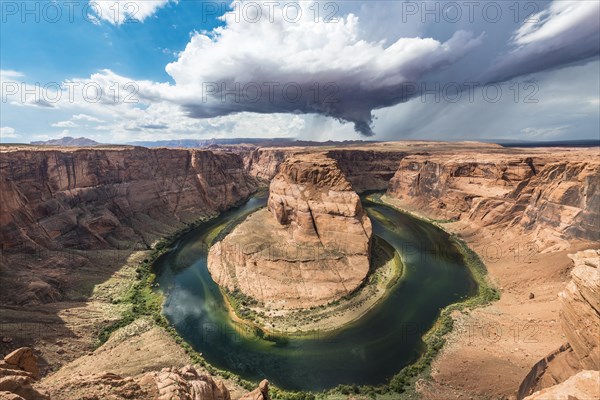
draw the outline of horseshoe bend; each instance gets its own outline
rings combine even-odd
[[[1,1],[0,16],[0,400],[600,400],[600,1],[359,1],[151,0]]]
[[[23,398],[63,398],[110,393],[111,398],[169,398],[175,394],[199,399],[325,397],[343,396],[350,389],[358,399],[370,390],[395,399],[412,389],[425,398],[443,398],[455,392],[537,399],[569,393],[593,393],[598,367],[598,264],[600,167],[597,148],[511,148],[479,143],[399,142],[345,145],[335,147],[227,145],[209,150],[120,146],[69,147],[2,146],[2,340],[1,389]],[[503,376],[502,385],[488,374]]]

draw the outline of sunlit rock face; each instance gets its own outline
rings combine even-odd
[[[157,239],[199,218],[214,215],[246,199],[256,190],[257,180],[244,171],[242,158],[235,154],[213,151],[118,146],[99,148],[63,148],[53,147],[26,149],[1,148],[0,157],[0,192],[2,199],[0,210],[0,271],[3,288],[0,292],[0,299],[7,303],[22,304],[60,301],[69,288],[76,289],[92,278],[85,275],[86,271],[93,274],[117,263],[115,254],[147,248]]]
[[[289,225],[294,242],[313,245],[320,244],[327,249],[336,249],[347,254],[368,254],[371,234],[370,222],[363,209],[359,197],[339,169],[336,162],[326,157],[316,161],[300,158],[292,159],[282,165],[280,172],[271,182],[268,209],[281,225]]]
[[[583,369],[600,370],[600,344],[598,340],[600,332],[600,250],[587,250],[570,255],[575,266],[571,272],[572,279],[560,295],[561,305],[561,322],[564,333],[572,347]]]
[[[600,386],[598,383],[600,379],[600,371],[584,370],[571,377],[560,384],[538,391],[527,397],[523,400],[545,400],[549,399],[556,400],[587,399],[596,399],[600,397]]]
[[[561,243],[564,248],[568,247],[567,241],[573,239],[600,241],[600,162],[593,159],[582,161],[572,154],[544,155],[535,157],[500,154],[440,154],[436,155],[410,155],[402,160],[396,173],[389,183],[387,194],[401,201],[405,207],[419,210],[433,217],[463,221],[477,228],[508,228],[516,233],[530,233],[542,249]]]
[[[336,162],[324,156],[315,158],[296,156],[286,160],[271,183],[267,209],[256,212],[239,225],[224,239],[211,247],[208,260],[210,273],[217,283],[231,291],[237,290],[274,308],[304,308],[328,303],[352,292],[358,288],[369,271],[369,254],[372,232],[370,220],[362,208],[359,197],[338,168]]]

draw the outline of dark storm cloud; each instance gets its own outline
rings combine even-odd
[[[437,72],[456,62],[482,43],[483,37],[461,30],[456,31],[444,42],[429,38],[401,38],[389,44],[362,40],[357,17],[351,14],[333,23],[315,23],[310,12],[305,17],[293,23],[275,18],[273,22],[264,19],[255,23],[236,22],[225,16],[226,27],[218,29],[214,35],[196,33],[177,61],[167,66],[167,70],[183,95],[177,99],[189,116],[195,118],[208,118],[242,112],[267,113],[318,114],[353,123],[356,131],[366,136],[372,136],[372,111],[408,100],[418,92],[414,85],[426,75]],[[301,7],[311,7],[309,2],[301,3]]]
[[[509,80],[516,77],[586,61],[597,57],[600,53],[600,2],[593,1],[570,2],[566,1],[555,1],[545,10],[532,17],[539,22],[524,24],[513,36],[512,44],[514,49],[501,57],[487,70],[482,79],[488,82],[500,82]]]

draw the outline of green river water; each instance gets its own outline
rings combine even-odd
[[[224,228],[229,229],[250,213],[266,205],[266,195],[254,196],[245,204],[205,223],[176,242],[173,250],[160,257],[155,264],[159,284],[165,295],[164,314],[181,336],[211,364],[250,380],[266,379],[283,389],[318,391],[342,384],[375,385],[385,383],[405,366],[415,361],[425,349],[421,337],[434,323],[442,308],[477,293],[477,285],[465,264],[461,254],[448,234],[436,226],[384,205],[369,201],[365,195],[360,198],[372,221],[374,234],[388,242],[401,256],[404,266],[403,276],[391,289],[387,297],[357,321],[328,334],[318,334],[275,341],[266,340],[232,323],[220,291],[207,270],[207,241]]]

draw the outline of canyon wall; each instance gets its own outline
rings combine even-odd
[[[341,149],[328,151],[327,156],[337,161],[338,166],[352,185],[355,191],[360,192],[375,190],[386,190],[389,182],[399,168],[400,162],[407,155],[407,151],[384,150],[386,149],[376,150]]]
[[[280,165],[289,157],[305,154],[317,154],[337,161],[337,165],[357,193],[372,190],[385,190],[390,180],[398,169],[400,161],[407,155],[406,151],[381,148],[377,149],[346,148],[331,150],[319,150],[303,148],[257,148],[253,150],[234,150],[243,156],[246,170],[253,176],[268,182],[279,172]]]
[[[245,172],[241,157],[228,153],[193,150],[117,147],[97,149],[61,150],[46,149],[3,151],[0,163],[0,188],[2,207],[0,215],[0,240],[2,247],[2,286],[11,287],[10,282],[30,293],[41,287],[44,296],[10,297],[5,290],[1,296],[12,302],[58,300],[64,278],[58,271],[68,273],[68,269],[88,266],[89,256],[107,250],[131,250],[148,248],[153,241],[198,218],[213,215],[234,205],[247,198],[257,188],[257,182]]]
[[[408,208],[420,211],[434,218],[465,221],[479,227],[509,227],[531,232],[541,241],[550,245],[562,239],[576,238],[594,241],[600,240],[600,162],[593,160],[580,161],[564,160],[550,155],[543,157],[513,156],[505,154],[435,155],[411,155],[402,160],[399,168],[389,184],[387,194],[399,200]]]
[[[287,157],[296,153],[299,149],[273,148],[258,148],[244,154],[244,165],[249,174],[263,181],[268,182],[277,174],[280,165]]]
[[[259,211],[251,215],[222,240],[211,247],[208,258],[208,268],[213,278],[218,284],[232,292],[238,291],[263,303],[267,308],[280,309],[308,308],[329,303],[351,293],[359,287],[369,271],[370,251],[372,230],[369,218],[363,210],[358,196],[333,160],[317,154],[290,157],[280,165],[279,172],[271,182],[268,209]]]
[[[600,382],[597,377],[600,369],[600,344],[598,340],[600,336],[600,250],[591,249],[568,255],[573,261],[574,268],[570,272],[571,279],[559,295],[560,303],[560,318],[562,330],[567,339],[567,343],[534,365],[532,369],[521,384],[516,399],[536,399],[553,398],[550,393],[558,394],[575,396],[576,388],[572,387],[572,383],[580,379],[573,376],[591,374],[596,380],[591,380],[594,384],[580,388],[585,398],[598,398],[600,391]]]
[[[575,354],[582,369],[595,370],[600,370],[600,250],[589,250],[579,252],[570,256],[575,264],[571,272],[571,280],[567,285],[564,291],[560,293],[561,309],[561,322],[564,333]]]

